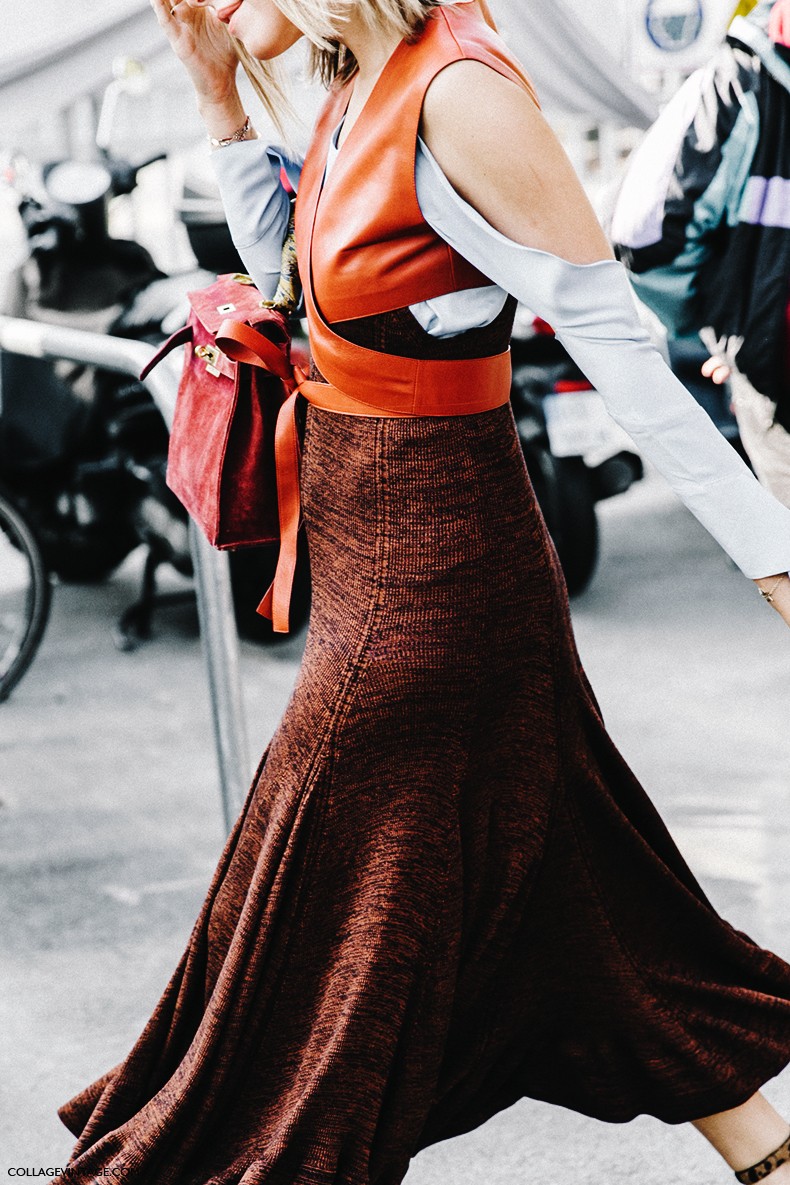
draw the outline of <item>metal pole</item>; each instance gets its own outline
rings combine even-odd
[[[202,647],[206,666],[225,826],[230,829],[244,802],[250,778],[250,765],[239,671],[239,642],[233,613],[228,556],[213,549],[194,524],[190,525]],[[129,340],[25,320],[0,316],[0,350],[40,358],[62,359],[93,365],[136,377],[153,354],[153,347]],[[166,361],[146,378],[145,385],[170,429],[177,390],[177,374]]]
[[[190,522],[190,538],[198,597],[200,629],[212,705],[221,705],[221,710],[212,711],[215,742],[219,770],[225,826],[229,832],[243,805],[250,784],[249,754],[239,669],[239,647],[232,600],[228,555],[213,548],[194,522]]]

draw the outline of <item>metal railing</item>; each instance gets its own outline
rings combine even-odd
[[[245,800],[250,780],[250,766],[239,669],[239,643],[233,610],[228,555],[212,547],[194,524],[190,522],[190,538],[194,569],[202,647],[206,666],[225,827],[229,831]],[[152,346],[115,337],[0,316],[0,350],[40,358],[61,359],[91,365],[137,377],[154,352]],[[172,367],[163,365],[150,373],[144,383],[169,428],[172,422],[178,379]]]

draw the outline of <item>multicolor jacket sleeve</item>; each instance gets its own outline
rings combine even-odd
[[[691,76],[672,99],[634,153],[618,197],[610,232],[617,254],[629,270],[638,295],[659,316],[673,337],[699,330],[695,310],[696,285],[704,262],[713,245],[715,232],[725,221],[732,226],[737,223],[741,202],[759,140],[760,120],[757,100],[753,92],[754,80],[753,56],[726,42],[711,62]]]

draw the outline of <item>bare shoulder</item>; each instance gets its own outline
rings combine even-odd
[[[483,62],[463,59],[449,64],[433,79],[426,93],[423,108],[423,134],[430,146],[430,139],[465,142],[482,135],[498,136],[503,124],[516,125],[521,133],[546,125],[540,110],[527,89]]]
[[[516,242],[555,253],[573,262],[586,263],[612,257],[610,248],[565,152],[528,89],[480,61],[460,60],[444,68],[429,85],[423,105],[420,133],[451,185],[467,203],[474,207],[493,227]]]

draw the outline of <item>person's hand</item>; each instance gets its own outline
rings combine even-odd
[[[704,362],[700,370],[704,377],[709,378],[717,385],[723,385],[731,377],[732,371],[730,366],[720,357],[714,355]]]
[[[150,0],[159,24],[167,37],[174,52],[185,67],[196,90],[199,106],[220,108],[224,104],[233,104],[237,92],[235,81],[239,59],[233,40],[226,26],[219,20],[213,7],[201,0],[157,0]]]
[[[771,595],[771,607],[778,612],[789,627],[790,625],[790,577],[786,574],[778,574],[773,577],[756,580],[755,584],[763,591]]]

